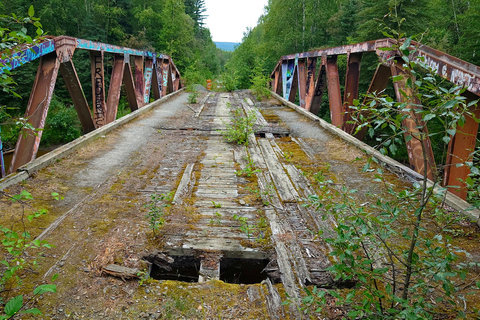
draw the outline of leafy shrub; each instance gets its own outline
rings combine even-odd
[[[242,144],[248,145],[248,136],[254,132],[253,128],[257,119],[255,109],[248,112],[246,116],[243,116],[243,110],[240,108],[236,108],[234,111],[234,115],[231,120],[231,124],[228,124],[225,131],[222,133],[226,140],[231,143]]]
[[[44,131],[42,136],[42,140],[46,145],[64,144],[74,140],[81,136],[81,128],[78,116],[74,108],[69,108],[52,98],[51,106],[47,118]]]

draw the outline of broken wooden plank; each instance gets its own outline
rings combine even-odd
[[[107,274],[113,276],[124,279],[129,279],[138,278],[139,276],[139,269],[133,268],[129,268],[117,265],[112,264],[102,268],[102,272]]]
[[[173,203],[176,204],[180,204],[182,203],[181,198],[186,194],[189,192],[189,186],[191,181],[192,173],[194,167],[194,163],[191,163],[187,164],[186,169],[185,169],[179,185],[174,196]]]

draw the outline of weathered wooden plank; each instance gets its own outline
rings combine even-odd
[[[280,163],[269,141],[264,139],[259,139],[258,142],[271,176],[273,181],[282,201],[287,202],[295,202],[299,198],[298,194],[281,164]]]
[[[181,204],[182,202],[181,198],[186,194],[189,192],[189,186],[191,185],[192,173],[194,167],[194,163],[188,163],[186,167],[183,174],[179,185],[174,196],[173,203],[176,204]]]
[[[271,320],[276,319],[274,320],[285,317],[284,308],[283,310],[282,300],[278,291],[272,284],[270,280],[268,278],[265,282],[266,287],[267,291],[266,300],[269,313]]]
[[[102,268],[102,273],[117,277],[124,279],[127,279],[138,278],[139,270],[135,268],[129,268],[117,265],[112,264]]]

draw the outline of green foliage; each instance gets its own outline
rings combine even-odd
[[[257,111],[253,110],[249,111],[246,116],[243,116],[243,110],[240,108],[235,108],[233,117],[230,124],[227,124],[226,129],[222,133],[226,140],[231,143],[242,144],[248,145],[248,136],[254,132],[254,126],[257,119],[256,112]]]
[[[195,104],[197,103],[197,99],[199,96],[200,95],[194,84],[190,85],[187,85],[186,91],[189,92],[188,101],[189,104]]]
[[[247,164],[245,168],[237,171],[235,172],[237,176],[241,176],[252,177],[254,174],[259,173],[262,171],[260,169],[256,169],[253,160],[250,156],[246,156],[248,157],[244,159],[247,160]]]
[[[212,203],[213,208],[221,208],[222,206],[220,202],[211,201]]]
[[[157,232],[165,223],[164,215],[166,214],[165,209],[171,206],[173,200],[174,194],[173,192],[169,192],[171,193],[158,195],[153,193],[150,197],[150,202],[143,207],[148,209],[148,213],[145,216],[150,227],[155,237],[157,236]]]
[[[30,207],[29,202],[34,199],[31,194],[24,189],[21,193],[12,196],[2,193],[2,196],[12,202],[20,204],[22,210],[22,214],[19,223],[12,226],[21,225],[20,229],[9,228],[5,226],[0,226],[0,250],[4,255],[0,262],[2,266],[0,280],[0,305],[4,305],[3,313],[0,313],[0,319],[8,319],[18,314],[16,313],[42,315],[39,309],[30,307],[34,304],[35,298],[48,292],[56,292],[56,284],[43,284],[36,287],[33,291],[33,296],[25,303],[23,295],[18,295],[11,298],[5,303],[4,298],[10,296],[11,292],[23,286],[25,275],[25,271],[34,267],[38,264],[38,259],[43,256],[43,250],[53,247],[47,241],[43,240],[33,239],[25,227],[24,216],[30,222],[46,214],[47,210],[38,210],[30,212],[26,209]],[[57,200],[62,199],[57,193],[52,193],[52,197]],[[58,275],[54,275],[51,282],[55,281]],[[36,251],[36,256],[31,254]],[[25,254],[28,250],[29,254]]]
[[[57,100],[52,99],[51,105],[49,111],[42,136],[42,142],[47,145],[51,145],[64,144],[74,140],[81,136],[81,128],[77,113],[73,107],[68,108]]]
[[[375,182],[383,186],[387,192],[386,196],[366,194],[368,206],[359,203],[357,191],[346,187],[333,184],[320,175],[316,179],[321,188],[318,196],[310,196],[310,203],[323,214],[324,219],[335,218],[335,234],[324,235],[325,241],[334,249],[331,253],[335,261],[330,269],[335,280],[353,286],[345,295],[332,290],[326,291],[321,290],[308,291],[303,306],[306,312],[321,312],[330,296],[336,299],[336,305],[346,306],[349,318],[416,319],[431,319],[446,306],[458,317],[466,317],[463,307],[455,308],[466,300],[466,294],[473,293],[476,289],[473,282],[465,286],[464,282],[469,271],[480,266],[463,258],[469,254],[451,244],[452,227],[458,222],[458,216],[449,214],[443,207],[445,189],[434,191],[439,182],[438,174],[434,174],[433,186],[427,185],[428,175],[424,170],[421,182],[401,190],[396,190],[386,181],[381,168],[372,169],[373,157],[364,165],[364,171],[375,172]],[[368,105],[355,104],[360,112],[357,119],[372,137],[376,131],[388,129],[389,134],[380,137],[378,147],[383,154],[395,154],[405,132],[402,121],[411,114],[418,132],[408,132],[410,138],[418,142],[425,158],[424,165],[427,166],[426,152],[428,148],[426,138],[440,134],[443,153],[447,153],[448,145],[457,128],[465,123],[465,118],[476,102],[468,103],[462,95],[464,89],[457,87],[443,87],[422,59],[415,61],[409,60],[411,38],[400,41],[404,34],[387,29],[386,35],[396,39],[400,45],[390,49],[399,51],[399,60],[405,73],[393,78],[393,82],[400,82],[410,94],[402,92],[408,102],[397,102],[387,95],[372,96]],[[435,119],[442,123],[442,131],[433,133],[426,129],[429,122]],[[412,97],[419,99],[427,108],[420,108]]]
[[[240,224],[240,225],[239,229],[246,234],[248,239],[250,239],[250,237],[252,234],[253,230],[254,230],[252,225],[249,222],[247,217],[242,217],[235,215],[233,217],[234,220],[239,222]]]

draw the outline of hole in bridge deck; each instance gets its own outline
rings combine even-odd
[[[282,138],[289,137],[290,135],[290,133],[286,132],[268,132],[258,131],[254,133],[256,137],[262,138],[266,138],[266,134],[268,133],[272,133],[275,138]]]
[[[267,259],[225,258],[220,259],[220,280],[232,284],[253,284],[260,283],[270,277],[273,283],[277,283],[281,280],[273,274],[267,272],[273,271],[267,268],[271,260]],[[193,256],[172,256],[168,262],[164,260],[158,260],[155,255],[151,255],[145,259],[153,264],[150,272],[150,277],[157,280],[169,280],[193,283],[198,282],[202,263],[201,258],[197,258]]]
[[[150,277],[157,280],[172,280],[191,283],[198,282],[198,279],[200,267],[200,259],[192,256],[175,256],[173,263],[166,265],[160,266],[154,263],[153,262],[152,268],[150,273]]]
[[[253,284],[260,283],[268,278],[268,276],[265,270],[270,260],[266,259],[250,259],[228,258],[222,258],[220,266],[220,280],[221,280],[227,283],[238,284]]]

